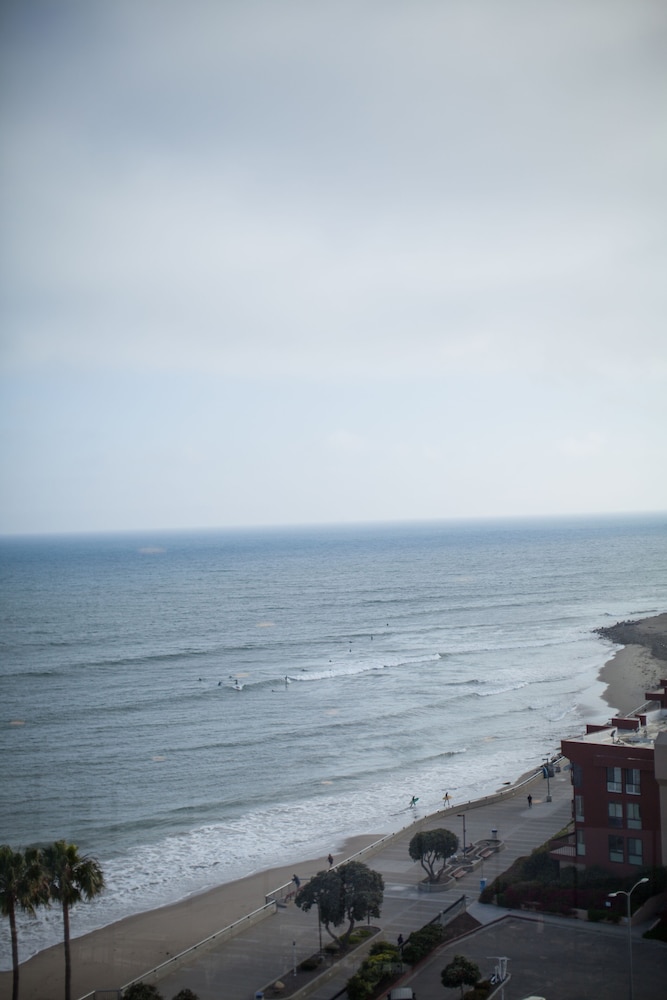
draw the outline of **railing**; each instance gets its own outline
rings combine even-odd
[[[462,895],[457,899],[451,905],[436,915],[429,923],[429,925],[437,923],[443,924],[456,916],[462,910],[466,909],[466,895]],[[447,917],[447,921],[443,919]]]
[[[279,887],[265,896],[265,905],[247,915],[127,983],[120,989],[124,990],[131,985],[153,976],[157,978],[171,966],[217,939],[223,940],[232,936],[275,910],[279,904],[287,901],[296,890],[292,881]],[[414,827],[421,829],[433,820],[433,816],[428,816],[415,823],[409,823],[398,831],[381,838],[350,856],[346,861],[356,860],[376,853],[388,844],[404,835],[407,829]],[[475,808],[510,797],[541,774],[541,767],[521,781],[497,792],[465,803],[457,804],[457,808]],[[80,1000],[95,1000],[95,990],[77,999]],[[549,763],[555,763],[562,759],[562,755],[555,754]]]
[[[433,821],[433,817],[447,810],[443,808],[436,813],[423,818],[415,822],[411,822],[394,833],[386,835],[347,858],[345,863],[375,854],[393,841],[403,836],[408,829],[413,828],[420,830]],[[542,774],[542,766],[526,776],[523,780],[497,792],[480,798],[457,804],[457,808],[476,808],[511,797]],[[285,890],[289,892],[291,885],[287,883],[265,897],[267,902]],[[556,764],[564,759],[562,754],[555,753],[548,763]],[[340,866],[335,864],[334,868]]]
[[[555,858],[575,858],[577,854],[576,849],[575,832],[571,831],[551,839],[550,838],[548,851],[551,856]]]
[[[166,972],[176,968],[177,964],[189,956],[218,940],[227,940],[277,910],[275,902],[270,902],[230,924],[192,946],[177,954],[137,977],[126,983],[120,988],[122,992],[135,983],[145,981],[151,978],[157,979]],[[101,991],[91,991],[78,1000],[95,1000],[96,994]]]

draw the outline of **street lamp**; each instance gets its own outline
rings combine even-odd
[[[643,877],[628,891],[620,890],[608,894],[609,898],[614,898],[620,895],[626,896],[627,910],[628,944],[629,972],[629,1000],[633,1000],[633,970],[632,947],[631,910],[631,896],[633,891],[640,885],[649,882],[648,877]]]
[[[465,814],[457,814],[457,818],[461,818],[463,822],[463,856],[465,861],[466,855],[466,819]]]
[[[544,765],[543,769],[546,773],[547,783],[547,792],[546,801],[551,803],[552,799],[550,792],[550,777],[549,762],[550,758],[548,757],[543,757]]]

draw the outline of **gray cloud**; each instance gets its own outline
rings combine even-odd
[[[283,414],[282,379],[309,406],[308,382],[328,383],[332,401],[380,381],[391,399],[405,400],[405,441],[382,451],[367,410],[321,427],[319,441],[356,466],[368,448],[417,474],[454,458],[464,482],[454,492],[477,497],[463,450],[444,458],[438,436],[420,425],[418,397],[431,392],[468,399],[482,378],[481,423],[467,433],[461,448],[488,454],[484,427],[499,423],[518,470],[525,441],[498,380],[527,400],[532,381],[551,388],[530,416],[554,461],[569,463],[606,454],[625,423],[645,438],[664,417],[665,175],[667,171],[665,7],[650,0],[583,0],[578,4],[479,1],[402,3],[194,2],[41,3],[15,0],[6,5],[2,49],[3,202],[2,357],[10,387],[50,373],[84,404],[83,383],[124,385],[126,377],[201,380],[241,381],[252,400],[272,399],[274,413]],[[563,465],[568,487],[550,490],[556,509],[576,509],[577,494],[600,506],[604,491],[582,486],[587,474]],[[308,450],[296,420],[285,418],[278,450],[295,478],[291,440]],[[538,507],[549,499],[517,472],[517,490],[507,487],[503,510],[529,495]],[[7,418],[20,439],[43,451],[24,412],[13,409]],[[618,387],[640,376],[646,388],[627,413]],[[224,418],[204,387],[208,422],[218,428]],[[358,506],[377,510],[377,493],[367,481]],[[326,516],[329,507],[309,488],[313,519]],[[655,505],[666,484],[651,484],[641,505]],[[106,448],[115,449],[113,426],[99,413]],[[203,468],[183,442],[175,460]],[[15,461],[31,483],[29,447]],[[157,410],[169,407],[167,389],[154,397]],[[600,402],[597,414],[586,413],[585,394]],[[558,415],[570,410],[573,426],[556,427]],[[394,506],[415,511],[407,493]]]

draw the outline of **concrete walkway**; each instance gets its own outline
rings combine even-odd
[[[458,814],[465,814],[466,838],[468,843],[491,837],[494,828],[505,847],[472,873],[463,877],[451,889],[436,893],[420,892],[418,886],[425,874],[419,863],[411,860],[408,853],[408,843],[415,831],[411,828],[364,854],[362,860],[385,877],[385,890],[380,925],[385,939],[395,941],[400,933],[405,938],[449,906],[464,893],[472,904],[478,897],[481,876],[489,881],[508,868],[515,858],[529,853],[563,828],[571,818],[570,770],[558,773],[550,780],[551,802],[546,801],[547,783],[540,775],[515,793],[503,799],[450,807],[425,823],[423,829],[442,827],[452,830],[462,841],[463,821]],[[203,1000],[253,1000],[255,993],[280,978],[287,979],[294,966],[319,949],[319,936],[316,912],[304,913],[293,904],[289,904],[258,924],[212,950],[195,956],[180,968],[159,981],[158,988],[167,1000],[184,987],[189,987]],[[355,972],[360,960],[356,957],[339,963],[329,978],[308,995],[313,1000],[330,1000],[345,987],[348,978]],[[475,906],[474,916],[480,920],[497,919],[500,914],[496,907]],[[532,808],[528,807],[527,796],[530,791],[533,797]],[[314,872],[299,872],[307,879]]]

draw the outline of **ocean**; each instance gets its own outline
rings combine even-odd
[[[295,857],[325,856],[355,833],[389,833],[440,807],[447,791],[454,805],[496,790],[558,749],[560,740],[611,716],[597,674],[614,649],[591,630],[620,619],[649,616],[667,609],[667,514],[546,520],[428,523],[0,539],[0,753],[0,840],[17,848],[64,838],[100,859],[108,886],[100,899],[74,908],[71,929],[75,935]],[[61,940],[61,919],[56,910],[20,920],[21,959]],[[0,923],[1,968],[10,968],[9,922]]]

